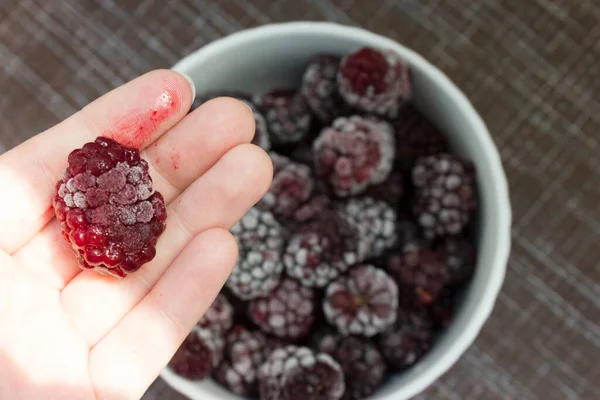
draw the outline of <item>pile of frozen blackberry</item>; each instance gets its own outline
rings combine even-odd
[[[239,261],[221,294],[191,333],[170,363],[171,370],[192,381],[211,377],[237,395],[265,400],[357,400],[369,397],[393,374],[411,367],[430,350],[436,338],[452,321],[456,293],[472,278],[476,262],[476,251],[469,237],[471,219],[477,208],[474,168],[470,162],[451,154],[445,136],[411,104],[411,73],[405,61],[391,51],[363,47],[343,57],[317,54],[307,65],[300,89],[278,88],[262,94],[213,93],[197,98],[196,107],[214,96],[227,95],[243,99],[253,110],[257,125],[254,143],[270,153],[274,167],[274,179],[268,194],[231,230],[239,245]]]

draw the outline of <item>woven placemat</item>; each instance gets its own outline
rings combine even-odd
[[[215,39],[244,28],[268,23],[296,20],[327,20],[364,27],[391,37],[423,54],[452,78],[467,94],[487,123],[500,151],[508,174],[514,211],[513,250],[505,285],[492,315],[476,342],[457,364],[418,399],[600,399],[600,272],[598,251],[600,239],[600,42],[600,3],[596,0],[275,0],[204,0],[80,1],[4,0],[0,2],[0,154],[64,118],[107,91],[151,69],[171,66],[181,57]],[[144,399],[182,399],[158,380]]]

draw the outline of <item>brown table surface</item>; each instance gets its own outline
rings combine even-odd
[[[600,230],[600,75],[600,3],[596,0],[227,0],[59,1],[31,0],[0,0],[0,154],[66,117],[105,92],[148,70],[170,66],[183,56],[213,40],[240,29],[272,22],[299,20],[327,20],[361,26],[389,36],[419,52],[441,68],[465,91],[485,120],[501,152],[511,188],[514,215],[513,250],[504,287],[489,321],[473,346],[448,373],[418,399],[600,399],[600,279],[599,254]],[[158,379],[143,399],[182,399]]]

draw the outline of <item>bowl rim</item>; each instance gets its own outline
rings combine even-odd
[[[419,54],[392,39],[361,28],[328,22],[307,22],[273,23],[236,32],[210,43],[186,56],[171,68],[176,71],[185,73],[200,61],[228,51],[244,44],[253,42],[261,38],[289,33],[299,33],[334,36],[364,40],[368,38],[378,41],[390,47],[402,50],[402,55],[410,65],[415,65],[444,92],[448,95],[465,114],[474,131],[479,132],[479,140],[487,159],[489,178],[493,180],[496,198],[495,211],[499,214],[494,228],[497,239],[493,261],[489,267],[491,271],[485,287],[486,294],[481,298],[476,311],[471,316],[457,340],[450,344],[446,350],[433,365],[421,372],[418,377],[404,386],[401,395],[394,394],[394,399],[408,399],[420,393],[451,368],[474,341],[491,313],[503,283],[510,251],[512,214],[507,180],[498,151],[484,122],[462,91],[440,70]],[[178,377],[166,367],[160,374],[169,385],[184,394],[190,395],[179,383]]]

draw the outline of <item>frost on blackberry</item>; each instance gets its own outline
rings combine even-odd
[[[412,171],[412,178],[415,189],[415,198],[414,211],[426,237],[430,238],[442,236],[459,234],[471,219],[471,215],[477,206],[474,170],[472,164],[461,160],[451,154],[439,154],[418,159]]]
[[[312,116],[309,108],[302,96],[294,91],[286,89],[275,89],[261,95],[256,95],[252,97],[253,102],[263,114],[267,123],[268,128],[272,142],[279,145],[300,142],[308,133],[311,126]]]
[[[256,396],[258,393],[258,384],[257,377],[258,371],[267,356],[270,353],[266,336],[259,331],[251,331],[244,327],[238,325],[233,328],[227,336],[223,362],[218,367],[214,375],[216,380],[234,393],[241,396]]]
[[[53,205],[57,218],[61,223],[63,236],[71,245],[82,269],[89,269],[123,278],[154,258],[156,242],[166,227],[166,209],[163,197],[153,190],[147,162],[141,159],[138,150],[123,146],[108,138],[100,137],[69,154],[67,168],[62,179],[57,184]]]
[[[304,74],[301,89],[301,93],[312,111],[320,121],[327,124],[337,117],[347,115],[350,111],[350,107],[344,102],[339,94],[337,86],[337,74],[341,58],[337,56],[321,54],[314,57],[309,64]]]
[[[348,269],[348,267],[362,261],[362,256],[359,252],[359,233],[341,214],[334,212],[326,212],[319,218],[297,226],[287,245],[283,258],[287,274],[300,282],[305,286],[314,287],[322,287]]]
[[[313,144],[315,168],[317,175],[328,181],[336,195],[343,197],[360,194],[370,185],[374,185],[382,182],[386,179],[392,170],[394,157],[394,134],[390,125],[386,122],[371,118],[365,118],[358,116],[336,118],[331,127],[323,130]]]
[[[337,76],[340,94],[348,104],[368,113],[372,113],[391,118],[397,116],[400,107],[410,99],[412,94],[409,67],[403,59],[392,51],[388,50],[381,50],[365,47],[343,57]]]
[[[224,341],[221,335],[214,332],[214,331],[196,326],[190,333],[179,348],[169,363],[170,368],[179,375],[191,380],[198,380],[203,379],[209,376],[222,360],[223,355]]]
[[[398,287],[391,277],[382,270],[369,265],[361,265],[352,269],[345,275],[330,283],[326,290],[326,294],[323,303],[323,309],[328,322],[334,326],[344,335],[354,335],[373,336],[381,332],[395,322],[398,305]]]
[[[346,216],[349,221],[359,231],[361,254],[366,254],[365,258],[379,257],[388,249],[394,246],[397,238],[396,231],[396,213],[393,208],[384,202],[375,200],[369,197],[353,198],[341,204],[341,212]]]
[[[219,294],[200,320],[197,325],[203,328],[212,330],[218,334],[223,335],[230,329],[233,324],[234,309],[227,299],[223,294]]]
[[[261,400],[340,400],[345,390],[344,376],[340,366],[330,355],[323,353],[315,353],[307,347],[287,346],[273,351],[259,370],[259,390]]]
[[[273,212],[275,215],[283,217],[291,217],[301,204],[308,200],[312,193],[314,184],[310,169],[308,166],[298,163],[292,161],[283,156],[272,153],[270,153],[274,166],[274,173],[272,183],[268,191],[259,202],[258,207],[265,210]]]
[[[266,211],[262,211],[257,208],[253,208],[230,230],[237,241],[239,251],[238,260],[235,267],[226,283],[227,287],[236,295],[242,299],[247,300],[268,295],[278,284],[283,267],[281,256],[284,244],[284,239],[281,225],[276,221],[272,214]]]
[[[251,320],[265,332],[284,339],[296,340],[308,334],[313,324],[314,316],[315,294],[312,288],[303,287],[294,280],[286,278],[280,284],[272,293],[265,297],[252,300],[249,304],[248,310]]]

